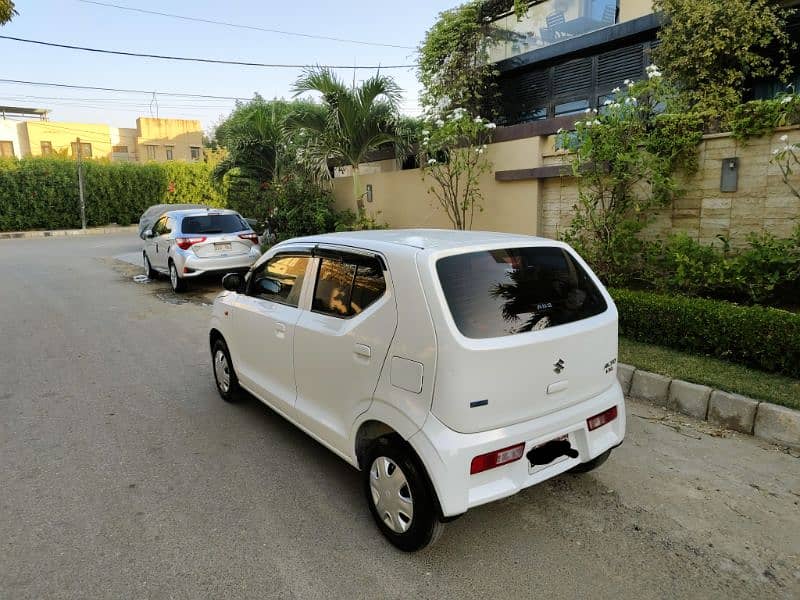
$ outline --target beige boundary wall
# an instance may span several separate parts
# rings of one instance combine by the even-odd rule
[[[771,135],[739,142],[728,134],[707,135],[699,147],[699,171],[681,184],[687,192],[670,206],[660,210],[645,232],[646,238],[663,238],[671,233],[682,232],[703,243],[715,242],[718,234],[729,238],[734,246],[744,245],[750,232],[768,231],[779,237],[788,237],[800,221],[800,199],[794,196],[783,182],[778,167],[770,163],[773,150],[784,145],[780,137],[787,134],[789,142],[800,143],[800,126],[779,129]],[[473,229],[480,229],[559,237],[571,221],[578,188],[573,177],[553,177],[512,181],[496,181],[495,172],[565,164],[565,158],[553,150],[553,136],[537,136],[491,144],[487,154],[494,168],[482,178],[481,187],[484,194],[483,212],[476,212]],[[400,171],[393,161],[383,161],[379,167],[371,165],[373,173],[361,175],[361,185],[372,184],[374,201],[366,205],[369,213],[392,227],[451,227],[449,222],[433,196],[426,193],[430,183],[422,181],[419,169]],[[722,160],[731,157],[739,158],[738,188],[736,192],[720,192]],[[337,177],[334,182],[337,209],[354,208],[352,177]]]

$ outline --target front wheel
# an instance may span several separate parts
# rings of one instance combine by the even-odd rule
[[[401,441],[384,437],[375,441],[366,455],[362,473],[365,497],[371,513],[382,534],[396,547],[407,552],[417,551],[436,541],[440,535],[444,526],[440,519],[434,490],[412,450]]]
[[[170,259],[169,265],[169,269],[170,281],[172,288],[175,293],[180,293],[185,291],[187,286],[185,280],[179,277],[177,269],[174,263]]]
[[[592,471],[606,462],[610,456],[612,450],[610,449],[585,463],[581,463],[572,468],[569,472],[579,474]]]
[[[234,370],[229,351],[225,342],[221,339],[217,339],[212,346],[212,355],[213,369],[215,381],[218,392],[224,401],[233,403],[239,400],[240,394],[240,388],[238,383],[238,379]]]
[[[143,258],[145,275],[151,280],[157,279],[158,274],[152,266],[147,255],[146,251],[143,251]]]

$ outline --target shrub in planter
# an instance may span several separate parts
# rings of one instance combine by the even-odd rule
[[[767,371],[780,373],[793,377],[800,377],[800,314],[772,308],[756,306],[748,307],[722,301],[612,288],[611,292],[619,312],[620,334],[631,339],[670,347],[694,353],[713,356]]]

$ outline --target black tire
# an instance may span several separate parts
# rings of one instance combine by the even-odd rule
[[[580,474],[589,472],[597,468],[606,462],[610,456],[612,451],[611,448],[596,457],[584,463],[581,463],[570,469],[570,473]]]
[[[227,402],[234,403],[239,401],[241,396],[241,389],[231,360],[229,351],[224,340],[220,338],[213,343],[211,352],[212,358],[212,369],[217,389],[222,399]],[[224,371],[228,377],[227,390],[225,385],[224,378],[218,371],[221,366],[217,362],[220,358],[220,352],[224,360]]]
[[[187,284],[185,280],[179,276],[177,269],[171,258],[168,264],[169,269],[170,281],[172,288],[175,293],[181,293],[187,290]]]
[[[147,277],[152,280],[156,279],[158,277],[158,273],[152,266],[147,255],[146,251],[143,251],[144,270]]]
[[[367,504],[377,526],[385,537],[395,546],[401,550],[408,552],[418,551],[435,542],[440,536],[444,526],[439,517],[440,512],[434,489],[418,458],[407,444],[400,439],[393,436],[379,438],[371,444],[364,458],[362,473],[363,488]],[[397,491],[398,496],[410,498],[413,513],[408,521],[403,520],[403,526],[407,527],[406,531],[399,532],[393,529],[383,519],[393,520],[387,511],[381,516],[373,495],[373,477],[377,481],[381,474],[376,462],[380,459],[388,459],[389,464],[395,467],[388,469],[393,475],[398,467],[399,475],[405,478],[405,485]],[[373,474],[374,468],[378,469],[377,476]],[[378,465],[386,464],[381,461]]]

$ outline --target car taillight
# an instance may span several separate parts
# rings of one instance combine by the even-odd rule
[[[525,444],[520,443],[513,446],[474,457],[472,460],[470,468],[470,474],[475,474],[507,464],[518,460],[523,456]]]
[[[241,239],[247,240],[255,244],[258,244],[258,235],[254,233],[247,233],[243,234],[238,234]]]
[[[205,235],[200,237],[180,237],[176,238],[176,243],[178,247],[184,250],[188,249],[193,245],[202,242],[206,240]]]
[[[618,415],[618,411],[616,406],[614,406],[605,411],[587,419],[587,426],[589,431],[594,430],[616,419]]]

